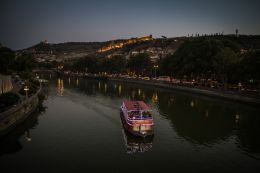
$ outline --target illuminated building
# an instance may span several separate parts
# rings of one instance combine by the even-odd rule
[[[138,38],[134,38],[126,40],[125,40],[122,42],[116,43],[112,43],[109,45],[98,50],[97,53],[100,53],[108,51],[113,49],[117,49],[121,48],[126,45],[135,43],[140,42],[144,42],[153,40],[152,35],[148,36]]]

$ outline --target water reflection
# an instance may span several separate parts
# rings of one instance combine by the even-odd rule
[[[148,151],[152,148],[153,136],[145,137],[147,138],[136,137],[130,134],[126,131],[125,131],[122,126],[122,131],[124,142],[125,147],[126,149],[126,153],[131,154],[137,153],[142,152],[140,153]]]
[[[57,89],[58,95],[63,96],[64,88],[64,86],[63,79],[58,78],[60,79],[57,80]],[[69,81],[70,83],[70,80]]]
[[[260,114],[246,114],[244,111],[243,114],[240,114],[234,118],[236,123],[236,129],[235,133],[237,137],[237,143],[239,147],[248,153],[256,153],[255,158],[256,156],[259,160],[260,158]]]
[[[99,94],[113,98],[115,97],[124,99],[143,100],[154,107],[152,108],[159,111],[160,117],[162,117],[170,122],[173,131],[180,137],[191,143],[198,145],[213,146],[234,137],[237,139],[237,146],[243,150],[252,154],[256,155],[260,153],[260,128],[259,130],[260,119],[258,115],[260,114],[260,110],[257,108],[247,106],[236,103],[228,102],[226,103],[221,100],[206,98],[200,98],[200,96],[195,96],[187,95],[176,92],[171,92],[143,86],[126,83],[121,83],[105,81],[78,79],[80,82],[71,82],[73,85],[65,87],[75,88],[78,84],[78,89],[88,95],[94,95]],[[67,79],[58,79],[59,89],[63,88],[63,80],[67,83]],[[71,81],[77,81],[77,78],[70,78]]]
[[[121,96],[122,89],[122,85],[119,85],[118,90],[118,95]]]
[[[39,163],[45,163],[52,166],[40,168],[42,172],[52,172],[56,170],[62,172],[86,172],[86,170],[98,170],[95,172],[132,172],[138,170],[138,172],[167,172],[166,170],[189,172],[193,171],[200,172],[213,172],[217,170],[225,170],[229,172],[251,172],[255,168],[259,172],[260,138],[260,113],[259,109],[241,104],[208,98],[177,92],[170,92],[163,89],[117,82],[79,79],[77,87],[77,78],[53,78],[50,84],[50,96],[45,103],[49,108],[41,118],[38,127],[38,114],[34,120],[29,121],[31,124],[11,134],[6,138],[0,141],[0,160],[3,166],[11,172],[17,172],[22,169],[32,172],[39,170]],[[142,99],[154,109],[155,133],[154,138],[136,138],[124,132],[120,123],[119,107],[124,99]],[[64,90],[62,98],[56,91]],[[23,149],[21,153],[2,155],[16,152]],[[29,168],[27,163],[31,163]],[[148,167],[144,165],[153,165]],[[140,88],[140,96],[138,93]],[[130,153],[134,155],[125,154]]]
[[[3,155],[17,152],[21,150],[22,150],[23,147],[21,143],[21,137],[24,136],[25,141],[30,142],[32,141],[32,138],[30,134],[30,130],[34,128],[34,127],[38,125],[38,117],[41,113],[45,111],[46,108],[42,107],[42,105],[40,105],[38,109],[27,118],[23,123],[19,125],[13,130],[5,136],[1,138],[0,143],[0,157]]]
[[[157,93],[153,93],[152,100],[153,103],[157,103],[158,101],[158,97]]]
[[[79,84],[79,79],[77,77],[76,81],[76,85],[78,88]]]
[[[70,77],[69,76],[68,81],[69,86],[71,82]]]

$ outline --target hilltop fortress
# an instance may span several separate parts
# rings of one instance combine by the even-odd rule
[[[134,38],[128,39],[118,43],[112,43],[105,47],[103,47],[96,52],[99,53],[100,53],[108,51],[113,49],[117,49],[121,48],[126,45],[135,43],[140,42],[150,41],[153,40],[152,35],[147,36],[138,38]]]

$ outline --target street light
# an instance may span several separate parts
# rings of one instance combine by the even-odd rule
[[[26,94],[26,99],[28,99],[28,95],[29,87],[26,85],[24,89],[24,90]]]
[[[240,93],[242,85],[240,81],[238,84],[238,90]]]
[[[155,70],[155,79],[157,77],[156,73],[158,68],[159,68],[159,65],[155,65],[153,66]]]
[[[25,139],[29,142],[31,142],[32,138],[31,140],[30,133],[30,131],[28,130],[26,131],[25,132]]]

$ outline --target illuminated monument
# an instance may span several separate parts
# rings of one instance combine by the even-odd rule
[[[126,45],[135,43],[140,42],[144,42],[153,40],[152,35],[147,36],[138,38],[133,38],[125,40],[121,42],[116,43],[112,43],[107,46],[102,48],[97,51],[97,53],[100,53],[108,51],[113,49],[117,49],[121,48]]]

